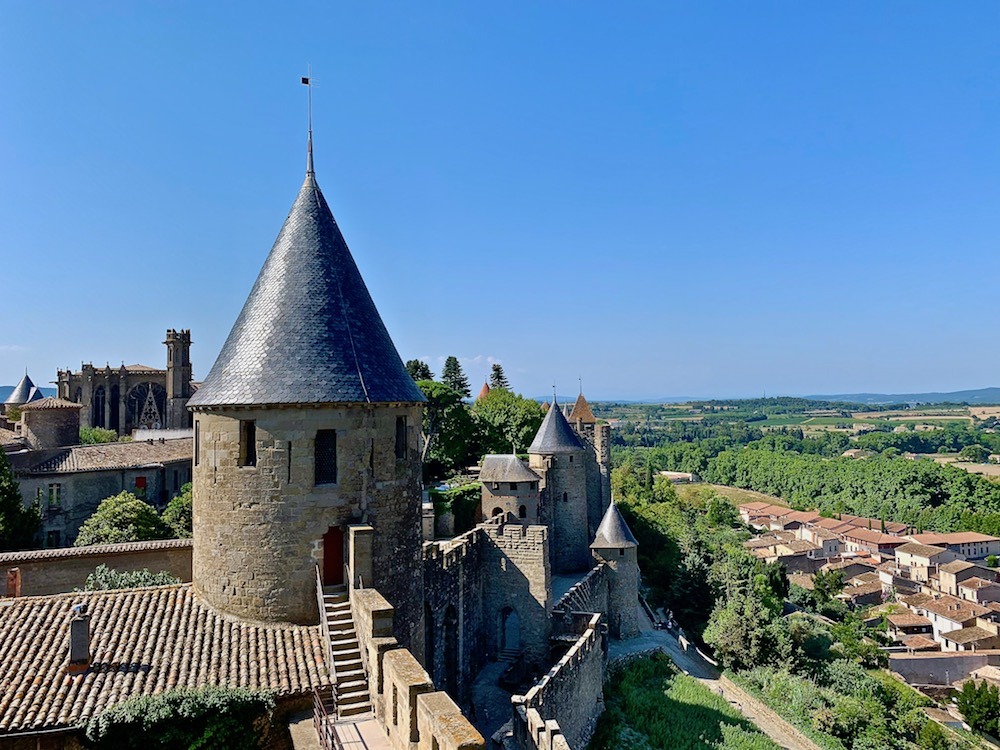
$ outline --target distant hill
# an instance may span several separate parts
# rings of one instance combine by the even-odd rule
[[[941,403],[1000,404],[1000,387],[989,387],[979,389],[948,392],[939,392],[896,394],[862,393],[831,395],[817,395],[808,397],[817,400],[874,404],[903,403],[922,403],[926,404]]]
[[[4,402],[14,389],[15,386],[0,386],[0,403]],[[45,396],[55,396],[57,393],[57,389],[44,387],[40,389]]]

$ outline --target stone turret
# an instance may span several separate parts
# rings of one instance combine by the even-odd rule
[[[540,522],[548,524],[552,531],[551,546],[554,571],[558,573],[586,570],[590,565],[588,515],[587,474],[586,460],[587,448],[567,421],[557,403],[553,401],[528,451],[530,468],[542,477],[544,497],[540,511]]]
[[[610,582],[608,606],[608,622],[610,635],[621,640],[638,635],[638,579],[637,542],[616,505],[613,501],[609,506],[590,546],[596,559],[605,563],[610,571]]]
[[[317,565],[326,586],[344,582],[346,527],[355,522],[373,526],[373,577],[363,585],[375,587],[395,607],[394,634],[404,647],[413,641],[422,616],[423,580],[420,564],[421,476],[419,441],[423,396],[402,364],[313,173],[311,153],[306,178],[248,298],[213,368],[189,402],[195,427],[193,586],[215,608],[252,620],[316,623],[318,616],[315,586]]]
[[[21,418],[22,435],[26,440],[31,449],[37,450],[76,445],[80,444],[81,405],[54,397],[47,397],[27,403],[22,407]]]

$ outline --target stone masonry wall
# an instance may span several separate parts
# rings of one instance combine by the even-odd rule
[[[369,684],[375,717],[384,730],[390,747],[397,750],[485,750],[485,741],[446,693],[435,690],[434,682],[409,650],[401,647],[393,636],[392,608],[376,589],[351,588],[352,614]]]
[[[421,407],[417,405],[348,405],[339,407],[248,409],[196,413],[197,446],[194,473],[194,539],[193,578],[196,591],[215,608],[243,618],[276,622],[315,623],[318,619],[315,591],[315,566],[323,564],[322,538],[330,527],[366,522],[373,527],[374,580],[365,584],[379,589],[395,609],[394,634],[401,643],[419,642],[423,581],[420,559],[420,465],[418,449]],[[315,485],[314,442],[319,429],[337,430],[337,484]],[[239,466],[240,419],[256,421],[256,466]],[[395,428],[397,415],[408,418],[406,458],[395,458]]]
[[[39,450],[80,444],[80,409],[71,407],[54,409],[27,409],[22,412],[22,433],[32,450]]]
[[[20,570],[21,596],[38,596],[69,592],[84,586],[87,576],[102,564],[117,570],[130,571],[148,569],[154,572],[167,571],[185,583],[191,581],[192,540],[184,539],[67,548],[6,553],[0,554],[0,571],[4,576],[12,567]],[[0,597],[6,592],[0,588]]]
[[[605,564],[599,563],[583,578],[571,587],[552,608],[554,616],[576,612],[593,612],[607,614],[608,610],[609,571]]]
[[[593,731],[597,718],[603,710],[602,701],[603,678],[606,655],[606,645],[601,631],[599,614],[577,613],[576,624],[580,635],[568,651],[526,695],[513,697],[513,734],[518,747],[534,750],[545,750],[558,746],[554,738],[562,734],[569,747],[580,750],[585,747]]]
[[[484,598],[483,611],[483,632],[487,651],[492,655],[499,653],[501,629],[505,612],[511,610],[516,613],[520,627],[520,646],[529,660],[544,663],[548,656],[551,621],[549,615],[551,584],[548,530],[545,526],[524,526],[518,523],[496,522],[480,526],[488,542],[483,557],[485,567],[483,585]]]
[[[449,541],[426,543],[423,548],[425,606],[424,611],[424,665],[436,684],[446,687],[458,703],[467,702],[471,684],[489,656],[482,634],[484,629],[484,580],[489,574],[484,568],[484,547],[486,543],[482,530],[478,527]],[[455,639],[456,644],[453,661],[449,663],[450,639]]]
[[[589,550],[586,451],[581,450],[550,456],[529,454],[529,466],[543,477],[541,507],[539,517],[540,523],[548,525],[551,530],[550,549],[553,571],[557,573],[582,571],[590,568],[591,558]]]

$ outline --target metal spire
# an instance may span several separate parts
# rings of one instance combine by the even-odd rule
[[[314,176],[313,148],[312,129],[312,99],[311,94],[312,90],[311,65],[306,69],[309,75],[301,78],[301,83],[307,87],[308,91],[308,134],[307,157],[307,176]]]

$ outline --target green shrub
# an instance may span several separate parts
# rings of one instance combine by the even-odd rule
[[[120,440],[118,434],[113,430],[97,427],[81,427],[79,435],[80,444],[95,444],[116,442]]]
[[[242,750],[268,747],[274,704],[273,696],[266,692],[234,688],[208,686],[200,689],[183,688],[149,696],[137,696],[113,706],[91,719],[84,728],[87,745],[97,750],[148,750],[153,747],[168,750]]]
[[[192,484],[188,483],[182,486],[180,494],[171,499],[162,514],[162,521],[169,526],[177,538],[191,538],[193,531],[193,507]]]
[[[147,569],[131,571],[119,571],[102,564],[97,567],[94,572],[88,575],[83,591],[91,591],[134,588],[175,584],[180,583],[180,579],[165,571],[154,573]]]

